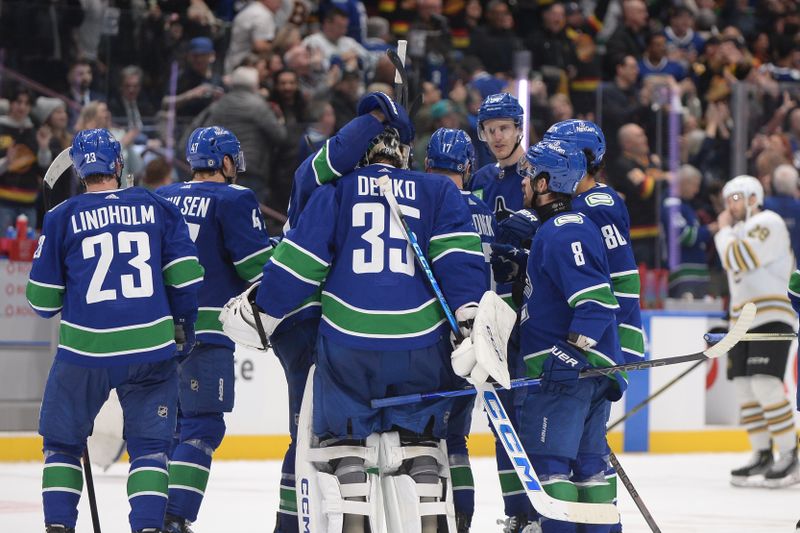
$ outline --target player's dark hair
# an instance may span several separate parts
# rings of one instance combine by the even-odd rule
[[[117,176],[113,174],[93,174],[86,176],[83,180],[86,185],[98,185],[110,180],[118,180]]]
[[[595,159],[595,155],[589,148],[584,148],[583,152],[586,158],[587,164],[587,173],[596,176],[604,167],[605,161],[603,160],[598,164],[593,163]]]
[[[531,186],[534,194],[533,203],[533,208],[539,216],[542,222],[543,222],[563,212],[571,210],[571,203],[572,197],[568,194],[550,191],[549,186],[550,175],[546,172],[541,172],[531,179]],[[536,205],[536,198],[540,194],[548,194],[552,195],[552,201],[542,205]],[[548,185],[548,189],[546,193],[536,193],[536,182],[541,179],[544,179]]]
[[[331,20],[337,16],[346,18],[350,19],[348,13],[341,9],[337,7],[330,7],[325,10],[322,16],[321,23],[332,21]]]

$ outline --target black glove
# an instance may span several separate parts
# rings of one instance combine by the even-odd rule
[[[543,391],[554,394],[559,394],[567,392],[576,387],[580,371],[589,366],[588,361],[581,351],[565,342],[557,342],[551,349],[549,354],[545,360],[541,377],[541,387]]]
[[[184,357],[190,354],[196,344],[194,324],[190,323],[185,319],[177,319],[175,322],[175,329],[174,336],[176,344],[176,354],[180,357]]]

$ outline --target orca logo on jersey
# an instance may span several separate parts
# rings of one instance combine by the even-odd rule
[[[574,367],[578,366],[579,362],[568,354],[564,352],[555,346],[551,349],[550,353],[565,363],[570,365],[570,366]]]
[[[497,223],[508,218],[514,214],[514,211],[510,209],[506,206],[506,202],[504,196],[498,196],[495,200],[494,212]]]
[[[612,196],[606,193],[592,193],[586,197],[586,204],[592,207],[599,205],[603,205],[614,206],[614,201]]]
[[[566,214],[558,217],[554,220],[554,224],[558,227],[567,224],[571,223],[582,224],[584,220],[580,214]]]
[[[534,470],[527,455],[520,442],[513,427],[510,423],[496,392],[492,387],[482,392],[487,414],[495,421],[497,432],[522,482],[529,491],[542,491],[541,485],[533,474]]]
[[[300,482],[301,495],[302,495],[300,512],[301,512],[304,533],[311,533],[311,527],[310,505],[309,490],[309,482],[307,478],[302,478]]]

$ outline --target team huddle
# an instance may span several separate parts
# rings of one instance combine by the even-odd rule
[[[497,469],[504,500],[503,532],[621,532],[615,510],[616,482],[605,434],[611,405],[627,390],[624,372],[579,379],[581,370],[643,360],[645,349],[639,302],[639,276],[629,237],[630,220],[622,198],[597,180],[605,152],[604,134],[592,121],[570,120],[554,124],[537,145],[523,149],[523,109],[513,95],[489,95],[478,112],[478,133],[498,162],[475,170],[473,144],[464,130],[438,129],[424,153],[424,172],[409,170],[414,129],[405,109],[381,92],[362,97],[356,117],[297,168],[283,237],[269,239],[254,192],[234,183],[246,162],[234,133],[215,126],[194,130],[185,149],[193,180],[164,187],[153,193],[135,187],[120,189],[120,145],[105,129],[78,132],[69,155],[87,191],[48,211],[28,284],[28,301],[41,316],[61,315],[60,342],[44,394],[39,429],[44,439],[43,503],[48,533],[74,532],[83,483],[81,459],[94,419],[112,388],[122,404],[130,470],[127,484],[132,532],[192,533],[210,474],[212,457],[225,435],[224,413],[234,409],[234,345],[275,351],[288,381],[291,444],[283,462],[276,533],[469,532],[475,505],[467,444],[474,402],[506,421],[495,429]],[[562,520],[531,505],[532,489],[556,500],[586,505],[603,520]],[[468,382],[487,395],[438,398],[374,408],[373,399],[463,388]],[[541,486],[522,474],[508,444],[516,444]],[[509,378],[541,378],[540,386],[508,390]]]

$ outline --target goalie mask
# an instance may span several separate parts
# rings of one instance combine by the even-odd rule
[[[379,158],[389,163],[398,168],[407,168],[410,155],[410,146],[405,144],[401,143],[399,133],[397,129],[390,127],[386,127],[383,132],[373,138],[365,154],[359,163],[358,167],[363,167],[375,163]]]

